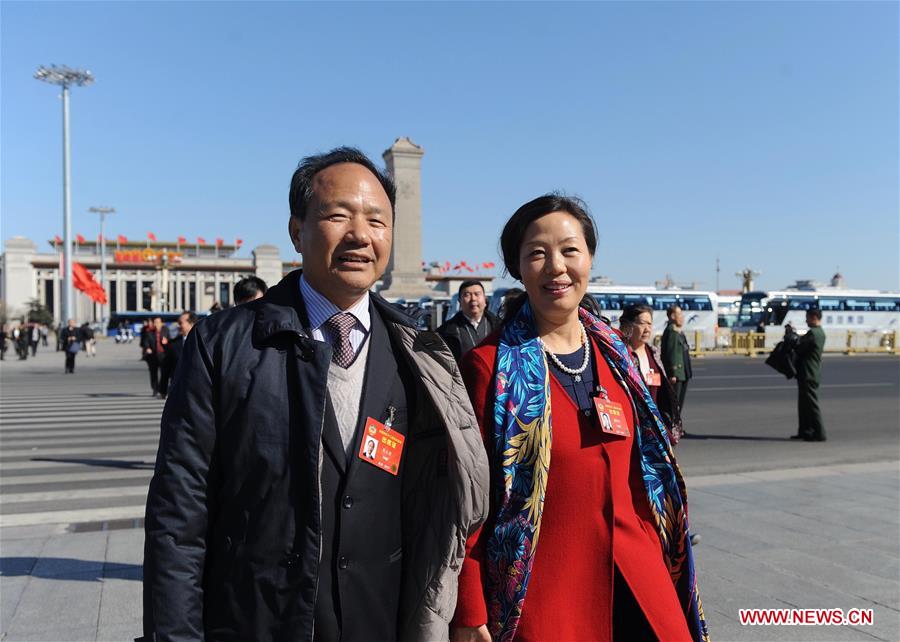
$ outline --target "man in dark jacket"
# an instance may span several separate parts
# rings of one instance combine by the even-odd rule
[[[661,350],[664,367],[674,388],[679,405],[682,410],[689,380],[692,378],[692,371],[689,344],[682,330],[684,323],[684,312],[678,305],[667,308],[668,323],[662,337]]]
[[[476,346],[496,328],[498,324],[496,317],[486,309],[486,298],[483,284],[476,280],[467,280],[460,285],[458,295],[460,310],[450,319],[445,322],[437,331],[448,345],[457,361],[470,350]]]
[[[163,324],[161,317],[156,317],[142,330],[141,343],[143,358],[147,363],[153,397],[160,396],[159,370],[164,361],[166,348],[169,340],[167,329]],[[165,398],[165,390],[161,395]]]
[[[801,439],[805,441],[826,441],[826,436],[818,401],[818,391],[821,379],[821,361],[826,336],[821,326],[821,310],[811,309],[806,311],[806,320],[809,330],[799,340],[796,347],[797,363],[798,403],[799,425],[797,434],[790,437],[794,439]]]
[[[60,333],[60,339],[65,347],[65,374],[74,373],[74,370],[76,357],[81,348],[80,343],[82,340],[80,329],[76,326],[74,319],[69,319],[67,325]]]
[[[185,339],[197,321],[197,317],[193,312],[185,311],[177,318],[178,336],[173,339],[169,339],[164,348],[165,352],[160,368],[159,390],[161,398],[166,398],[170,382],[173,377],[184,346]]]
[[[201,319],[189,334],[162,421],[161,441],[147,502],[144,577],[144,633],[147,640],[446,640],[456,603],[456,584],[467,537],[486,517],[489,476],[485,452],[468,397],[450,353],[435,333],[417,333],[408,318],[369,290],[382,275],[391,253],[395,190],[392,181],[358,150],[342,148],[303,160],[291,180],[289,229],[294,246],[303,256],[304,270],[292,272],[259,299]],[[365,457],[363,445],[369,435],[379,440],[374,461]]]

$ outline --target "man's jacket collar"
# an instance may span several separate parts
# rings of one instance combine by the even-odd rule
[[[284,333],[290,333],[307,339],[311,338],[307,312],[300,292],[299,281],[302,270],[298,269],[288,274],[276,285],[269,289],[263,298],[245,305],[256,307],[256,314],[253,330],[253,341],[255,345],[267,343],[275,336]],[[394,323],[415,328],[415,323],[411,318],[377,294],[370,293],[370,300],[376,311],[387,324]]]

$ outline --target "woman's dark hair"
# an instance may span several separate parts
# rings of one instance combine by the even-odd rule
[[[292,177],[289,193],[289,201],[291,216],[296,217],[301,220],[305,219],[307,206],[313,195],[313,180],[316,174],[333,165],[343,163],[352,163],[361,165],[374,174],[388,196],[392,209],[392,213],[395,214],[396,188],[392,178],[385,172],[381,170],[364,154],[360,150],[350,147],[339,147],[325,153],[309,156],[302,159]]]
[[[551,192],[534,199],[518,208],[505,225],[500,240],[501,252],[506,272],[516,279],[521,280],[519,264],[522,241],[530,224],[542,217],[554,212],[567,212],[580,223],[590,255],[594,255],[596,251],[597,237],[596,226],[588,210],[587,206],[581,199],[556,192]],[[503,323],[513,319],[526,301],[528,296],[524,293],[506,302]],[[583,301],[582,306],[590,310],[592,301]],[[586,294],[585,299],[591,296]]]
[[[514,279],[521,280],[519,264],[521,245],[527,229],[532,222],[548,214],[559,211],[566,212],[572,216],[581,224],[585,240],[592,257],[596,252],[596,225],[588,212],[586,204],[578,198],[553,192],[539,197],[521,206],[507,222],[501,235],[501,252],[506,270]]]
[[[626,306],[619,318],[620,323],[631,324],[636,322],[641,313],[649,313],[652,319],[653,310],[649,305],[641,304],[631,304]]]

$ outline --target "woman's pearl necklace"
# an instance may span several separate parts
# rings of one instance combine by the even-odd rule
[[[582,346],[584,349],[584,356],[583,361],[580,367],[576,369],[569,368],[563,364],[553,352],[551,352],[542,339],[538,336],[538,341],[544,351],[557,368],[563,372],[572,376],[577,383],[582,380],[581,374],[585,372],[589,364],[590,356],[590,349],[585,328],[581,325],[581,332]]]

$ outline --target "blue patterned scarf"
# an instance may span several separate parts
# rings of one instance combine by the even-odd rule
[[[499,478],[495,480],[496,523],[487,543],[488,591],[488,625],[493,639],[507,642],[514,638],[522,611],[538,541],[552,450],[551,407],[549,369],[539,341],[530,304],[526,303],[514,319],[505,325],[500,337],[495,370],[494,453],[500,460],[495,467]],[[693,559],[689,541],[685,488],[661,417],[623,341],[608,325],[580,308],[580,319],[598,346],[618,382],[629,392],[639,424],[634,435],[640,454],[640,464],[651,511],[662,546],[665,560],[694,640],[708,642],[707,628],[697,590]]]

